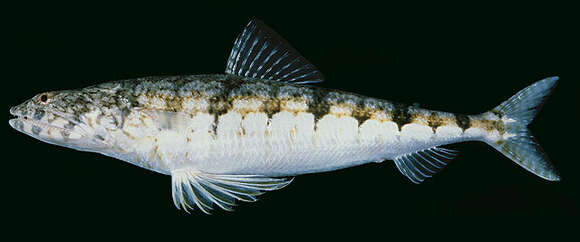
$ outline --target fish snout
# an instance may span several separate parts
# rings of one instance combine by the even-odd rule
[[[16,114],[16,106],[14,106],[10,108],[10,114],[14,116],[18,116]]]

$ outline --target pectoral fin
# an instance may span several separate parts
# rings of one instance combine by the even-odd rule
[[[231,211],[237,200],[248,202],[253,202],[257,200],[255,197],[266,192],[283,188],[291,182],[293,178],[273,178],[256,175],[224,175],[210,174],[199,172],[192,170],[177,170],[172,172],[172,195],[175,206],[179,209],[183,208],[186,212],[196,207],[208,215],[213,208],[213,204],[227,211]]]

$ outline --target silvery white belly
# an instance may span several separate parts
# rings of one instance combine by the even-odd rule
[[[125,132],[131,133],[137,140],[129,140],[123,135],[118,134],[119,145],[126,147],[124,152],[112,156],[146,168],[166,174],[178,169],[192,168],[206,173],[221,174],[246,174],[270,176],[286,176],[334,170],[371,162],[378,162],[417,150],[466,139],[460,128],[453,126],[441,126],[434,132],[430,127],[414,124],[408,124],[399,129],[396,123],[391,121],[367,120],[361,125],[352,117],[346,116],[326,115],[316,122],[313,114],[306,112],[294,113],[282,111],[277,113],[269,120],[266,114],[258,112],[246,114],[243,118],[238,112],[229,112],[220,116],[214,131],[215,119],[213,115],[202,113],[190,117],[184,122],[173,122],[172,128],[161,129],[154,127],[145,130],[140,125],[131,132],[131,125],[127,126]],[[153,127],[156,122],[150,122]]]
[[[197,165],[193,161],[193,165],[206,172],[213,173],[246,174],[258,174],[270,176],[284,176],[332,170],[360,164],[370,161],[375,161],[383,156],[383,146],[367,135],[360,135],[358,124],[354,118],[349,117],[339,118],[329,115],[319,121],[315,130],[314,116],[309,113],[300,113],[296,115],[286,112],[282,112],[273,116],[270,126],[266,124],[266,116],[258,114],[248,120],[247,126],[242,120],[242,126],[246,126],[245,134],[240,136],[236,131],[236,126],[227,126],[222,130],[218,129],[218,138],[212,142],[213,149],[209,149]]]

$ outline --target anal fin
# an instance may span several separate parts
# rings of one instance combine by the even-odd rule
[[[256,175],[227,175],[209,174],[187,169],[172,171],[172,195],[175,206],[179,209],[183,208],[187,213],[196,207],[208,215],[213,208],[213,204],[227,211],[232,211],[237,200],[248,202],[253,202],[257,200],[256,196],[263,194],[265,192],[280,189],[289,184],[293,180],[286,178],[273,178]]]
[[[404,154],[393,159],[399,171],[414,183],[419,184],[436,173],[440,171],[457,155],[458,151],[437,147],[433,147],[427,149]]]

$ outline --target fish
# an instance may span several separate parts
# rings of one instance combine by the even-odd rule
[[[545,78],[530,85],[487,112],[470,115],[424,109],[414,104],[408,105],[344,91],[317,87],[325,79],[321,72],[277,33],[259,20],[253,18],[236,39],[227,61],[225,73],[215,74],[145,77],[107,82],[79,89],[43,92],[10,109],[10,126],[16,130],[44,142],[81,151],[99,153],[171,177],[173,204],[188,213],[195,210],[210,214],[216,207],[230,212],[241,202],[255,202],[259,195],[286,187],[299,175],[332,171],[372,163],[391,161],[403,177],[418,185],[442,170],[458,155],[458,151],[444,147],[449,144],[476,140],[486,143],[526,170],[548,181],[560,181],[559,174],[527,128],[557,84],[558,76]]]

